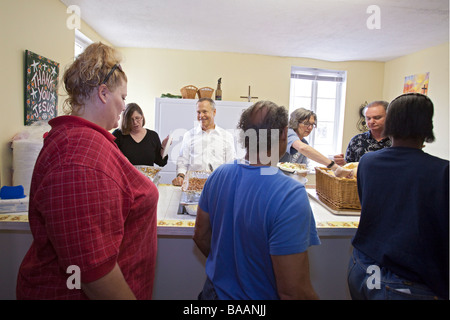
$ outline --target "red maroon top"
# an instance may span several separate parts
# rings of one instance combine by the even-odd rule
[[[20,267],[17,285],[17,299],[87,299],[86,295],[79,289],[68,289],[67,283],[74,271],[67,272],[67,268],[72,265],[79,266],[81,273],[81,282],[88,283],[101,278],[111,271],[117,262],[128,284],[138,299],[151,299],[154,276],[157,240],[156,233],[157,203],[159,195],[156,186],[135,168],[120,151],[114,142],[114,136],[104,129],[95,124],[75,116],[60,116],[48,122],[53,127],[45,139],[44,145],[35,165],[30,191],[29,220],[34,240]]]

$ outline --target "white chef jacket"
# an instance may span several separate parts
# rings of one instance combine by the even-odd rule
[[[177,174],[186,174],[187,170],[196,171],[210,171],[209,164],[215,169],[221,165],[230,161],[234,160],[236,155],[234,139],[232,134],[221,128],[216,124],[214,129],[208,130],[207,132],[202,130],[200,125],[198,125],[184,134],[179,156],[177,162]]]

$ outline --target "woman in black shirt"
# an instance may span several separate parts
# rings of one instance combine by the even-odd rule
[[[114,131],[113,134],[116,137],[115,141],[121,151],[129,160],[134,165],[143,165],[152,166],[156,164],[161,167],[165,166],[168,160],[168,156],[162,158],[163,153],[167,143],[168,137],[161,143],[158,134],[154,131],[144,128],[145,120],[142,110],[136,103],[129,103],[124,111],[121,128]]]

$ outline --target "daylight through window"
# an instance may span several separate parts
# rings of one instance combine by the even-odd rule
[[[94,42],[76,28],[75,31],[75,44],[74,59],[85,50],[85,48],[89,46],[89,45]]]
[[[311,146],[326,156],[341,153],[343,128],[343,119],[345,99],[346,71],[326,70],[313,68],[291,67],[291,79],[290,98],[289,113],[300,107],[314,111],[317,116],[317,127],[306,139]]]

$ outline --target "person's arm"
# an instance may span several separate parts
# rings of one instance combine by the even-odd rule
[[[177,176],[172,180],[172,184],[175,186],[181,186],[184,180],[185,174],[186,174],[189,162],[190,152],[190,133],[189,131],[184,134],[179,156],[177,160],[177,166],[176,170]]]
[[[92,282],[86,283],[81,283],[81,288],[88,298],[92,300],[135,300],[136,298],[125,280],[120,268],[117,263],[116,263],[113,269],[107,274],[101,278]]]
[[[131,196],[125,195],[119,186],[111,178],[101,171],[83,166],[72,166],[58,170],[54,170],[54,174],[48,176],[45,182],[45,188],[39,190],[36,197],[44,209],[46,220],[46,232],[56,253],[60,267],[64,269],[71,264],[80,266],[82,284],[81,288],[90,299],[122,299],[133,298],[129,288],[116,261],[122,249],[120,245],[123,241],[123,211],[129,212]],[[57,206],[53,205],[56,197],[60,198],[62,194],[71,201],[59,201]],[[102,206],[87,205],[87,204],[100,204]],[[104,219],[109,220],[106,224]]]
[[[300,140],[296,140],[292,145],[297,151],[301,153],[308,158],[323,165],[327,166],[331,164],[331,160],[326,157],[316,150],[307,144],[304,143]],[[334,171],[339,167],[336,163],[330,168]]]
[[[344,154],[337,154],[339,155],[334,155],[334,160],[336,164],[340,166],[344,166],[347,163],[344,157]]]
[[[121,130],[119,129],[115,129],[117,130],[114,130],[112,134],[113,134],[116,139],[114,141],[119,148],[120,150],[121,148],[122,141],[122,137]]]
[[[162,142],[161,145],[161,152],[160,150],[161,157],[163,157],[164,151],[164,150],[170,146],[167,145],[169,137],[168,135]]]
[[[227,135],[225,138],[225,144],[226,142],[225,151],[225,163],[226,163],[235,159],[236,158],[236,154],[234,138],[231,134],[227,134]]]
[[[303,143],[301,140],[297,140],[293,143],[293,147],[308,158],[312,160],[322,164],[328,167],[333,161],[329,159],[313,148],[307,144]],[[345,177],[350,178],[353,174],[353,170],[344,169],[335,163],[329,168],[335,172],[336,177]]]
[[[319,299],[310,281],[309,264],[307,251],[304,252],[290,255],[271,255],[272,262],[275,276],[278,294],[281,300],[298,300],[302,299],[307,300],[312,300]]]
[[[158,134],[154,131],[147,129],[147,135],[151,136],[150,137],[150,140],[147,146],[153,149],[154,159],[154,163],[161,167],[163,167],[167,164],[168,158],[168,156],[167,156],[163,158],[162,156],[164,152],[164,144],[167,144],[168,137],[163,141],[163,145],[161,142]]]
[[[185,175],[180,173],[172,180],[172,184],[175,186],[181,186],[183,184],[185,176]]]
[[[202,210],[198,205],[197,216],[196,215],[195,229],[193,239],[197,246],[204,255],[206,257],[208,257],[210,251],[211,235],[212,231],[209,218],[209,214]]]
[[[359,157],[357,161],[357,153],[356,153],[358,149],[358,140],[359,142],[361,139],[361,135],[357,135],[351,139],[347,147],[344,160],[347,162],[345,163],[355,162],[359,162]],[[361,142],[359,143],[360,145],[361,143]]]

